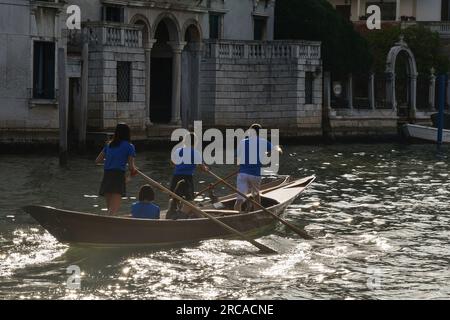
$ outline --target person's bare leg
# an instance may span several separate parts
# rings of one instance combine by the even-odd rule
[[[119,194],[111,194],[110,201],[110,205],[108,209],[110,215],[116,215],[119,210],[121,202],[121,195]]]
[[[106,193],[105,195],[106,205],[108,210],[108,214],[111,206],[111,200],[112,194],[110,193]]]

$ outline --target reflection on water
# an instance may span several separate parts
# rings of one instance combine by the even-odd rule
[[[79,157],[71,160],[68,170],[59,168],[55,158],[48,156],[1,156],[0,209],[0,298],[62,298],[90,298],[94,299],[123,298],[176,299],[180,298],[229,299],[297,299],[302,298],[375,299],[398,298],[434,299],[450,297],[450,214],[450,187],[448,157],[436,157],[433,145],[398,146],[394,145],[336,145],[332,146],[289,146],[282,158],[280,174],[290,174],[298,177],[315,174],[318,178],[312,187],[286,211],[286,219],[304,226],[316,239],[305,242],[279,224],[271,234],[260,237],[259,241],[277,250],[279,255],[259,255],[251,245],[237,240],[210,240],[184,247],[137,250],[105,250],[68,247],[59,243],[19,208],[25,205],[40,204],[105,214],[103,199],[96,196],[102,169],[92,165],[92,159]],[[168,165],[168,152],[140,152],[137,162],[141,169],[155,179],[168,185],[171,171]],[[68,289],[66,267],[77,264],[82,271],[81,290]],[[130,197],[124,201],[122,212],[126,212],[142,181],[134,179],[128,187]],[[232,167],[217,167],[216,171],[222,176],[231,171]],[[158,194],[157,200],[164,208],[167,197]],[[203,184],[212,180],[201,174],[198,178]]]

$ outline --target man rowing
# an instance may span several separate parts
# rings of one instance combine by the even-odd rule
[[[237,150],[237,155],[240,167],[239,173],[237,179],[237,189],[244,194],[251,194],[254,200],[261,204],[260,194],[261,180],[261,169],[262,165],[261,160],[266,154],[274,151],[282,153],[280,146],[274,146],[268,141],[260,136],[261,125],[257,124],[252,124],[247,132],[248,136],[241,141]],[[242,211],[242,206],[245,200],[245,198],[238,194],[235,203],[234,210],[238,211]]]

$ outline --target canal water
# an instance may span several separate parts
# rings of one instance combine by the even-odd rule
[[[434,145],[356,144],[324,146],[286,146],[281,161],[280,174],[289,174],[298,177],[315,174],[317,179],[313,186],[286,210],[286,219],[304,227],[316,239],[306,242],[279,224],[272,233],[259,237],[259,241],[277,250],[279,255],[259,255],[251,245],[239,240],[210,240],[183,247],[135,251],[71,248],[58,242],[20,208],[25,205],[39,204],[104,214],[104,201],[96,195],[103,170],[93,165],[93,157],[72,157],[68,169],[59,169],[57,159],[49,155],[0,155],[0,299],[144,299],[402,299],[429,299],[450,298],[450,184],[448,150],[438,157]],[[139,151],[138,166],[156,180],[168,185],[171,173],[168,151]],[[123,202],[122,211],[126,212],[142,181],[135,177],[129,186],[129,198]],[[80,289],[68,287],[70,265],[81,270]],[[215,168],[222,176],[234,169],[225,166]],[[200,173],[196,179],[203,184],[211,179]],[[166,197],[159,195],[157,201],[165,208]]]

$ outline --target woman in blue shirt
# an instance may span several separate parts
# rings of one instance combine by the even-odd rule
[[[124,123],[119,123],[116,127],[113,139],[105,146],[96,159],[96,164],[104,163],[104,173],[99,194],[106,198],[108,213],[112,215],[116,214],[120,208],[121,198],[126,195],[126,179],[125,175],[127,164],[130,171],[130,175],[133,176],[137,173],[135,168],[134,159],[136,155],[134,145],[130,143],[130,127]]]
[[[160,207],[156,205],[152,202],[155,196],[153,190],[150,185],[145,185],[141,187],[139,194],[139,202],[133,203],[132,208],[132,214],[133,218],[150,219],[160,219]]]

